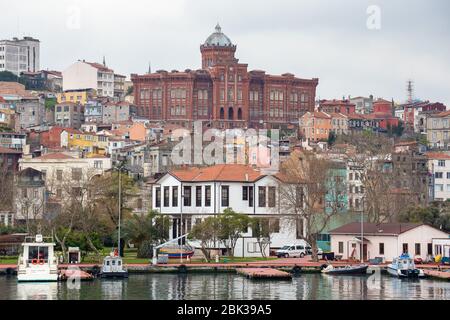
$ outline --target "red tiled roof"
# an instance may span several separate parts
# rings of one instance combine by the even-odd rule
[[[203,168],[193,167],[185,169],[169,171],[170,174],[179,180],[185,182],[196,182],[213,181],[236,182],[254,182],[265,176],[265,175],[249,166],[236,164],[222,164]]]
[[[426,155],[429,159],[444,160],[450,160],[450,155],[446,153],[442,152],[427,152]]]
[[[365,235],[397,235],[408,231],[418,227],[425,224],[417,223],[385,223],[381,224],[371,223],[363,223],[363,230]],[[354,222],[340,227],[332,230],[328,233],[333,234],[340,234],[361,235],[361,222]]]
[[[70,156],[63,153],[49,153],[47,154],[46,154],[36,158],[36,159],[47,160],[55,160],[70,159],[74,159],[74,158]]]
[[[103,65],[99,63],[85,62],[86,63],[92,66],[93,67],[98,69],[102,71],[109,72],[113,72],[113,70],[108,68]]]
[[[341,113],[329,113],[329,115],[333,118],[344,118],[344,119],[348,118],[347,116]]]
[[[17,150],[6,148],[0,146],[0,154],[22,154],[22,152]]]
[[[417,145],[418,142],[416,141],[406,141],[402,142],[399,142],[394,145],[396,146],[406,146]]]

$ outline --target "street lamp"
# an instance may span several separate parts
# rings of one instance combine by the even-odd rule
[[[118,170],[119,186],[118,208],[118,253],[119,257],[120,257],[122,253],[121,246],[121,209],[122,201],[121,196],[122,198],[122,192],[121,187],[122,189],[121,182],[121,173],[124,166],[124,157],[118,157],[119,163],[116,168]]]
[[[181,189],[181,203],[180,222],[180,258],[180,262],[182,265],[183,261],[182,253],[183,245],[183,237],[182,239],[183,233],[183,212],[184,198],[185,196],[183,192],[183,189]]]

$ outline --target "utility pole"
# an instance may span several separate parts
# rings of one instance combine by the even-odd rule
[[[119,258],[121,255],[121,169],[123,168],[119,167],[119,173],[118,171],[119,177],[119,207],[118,228],[118,246]]]

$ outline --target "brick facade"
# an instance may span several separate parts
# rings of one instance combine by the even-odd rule
[[[216,26],[216,30],[200,48],[202,56],[202,69],[196,70],[187,69],[183,73],[175,70],[168,72],[163,70],[143,75],[132,74],[131,79],[134,86],[134,96],[138,114],[151,120],[160,121],[187,126],[196,120],[202,120],[210,126],[219,128],[246,127],[253,127],[282,128],[292,124],[297,125],[299,117],[307,111],[314,111],[316,88],[318,84],[318,79],[300,79],[289,73],[278,76],[270,75],[258,70],[248,72],[248,65],[241,63],[235,57],[236,47],[221,31],[220,26]]]

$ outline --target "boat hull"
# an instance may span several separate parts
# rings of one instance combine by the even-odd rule
[[[424,276],[420,271],[419,269],[410,269],[400,270],[395,268],[389,267],[388,266],[387,271],[388,273],[393,276],[401,278],[419,278]]]
[[[58,274],[18,274],[17,278],[18,282],[53,282],[58,281]]]
[[[100,276],[102,277],[100,278],[128,278],[128,272],[102,272]]]
[[[367,275],[367,272],[368,266],[359,266],[361,267],[343,268],[336,268],[322,273],[325,273],[323,274],[336,275]]]
[[[169,259],[173,259],[180,258],[180,253],[178,252],[166,252],[162,251],[159,253],[164,254],[166,254],[167,255]],[[192,257],[194,255],[194,251],[188,251],[190,252],[185,252],[181,253],[181,257],[184,258]]]

